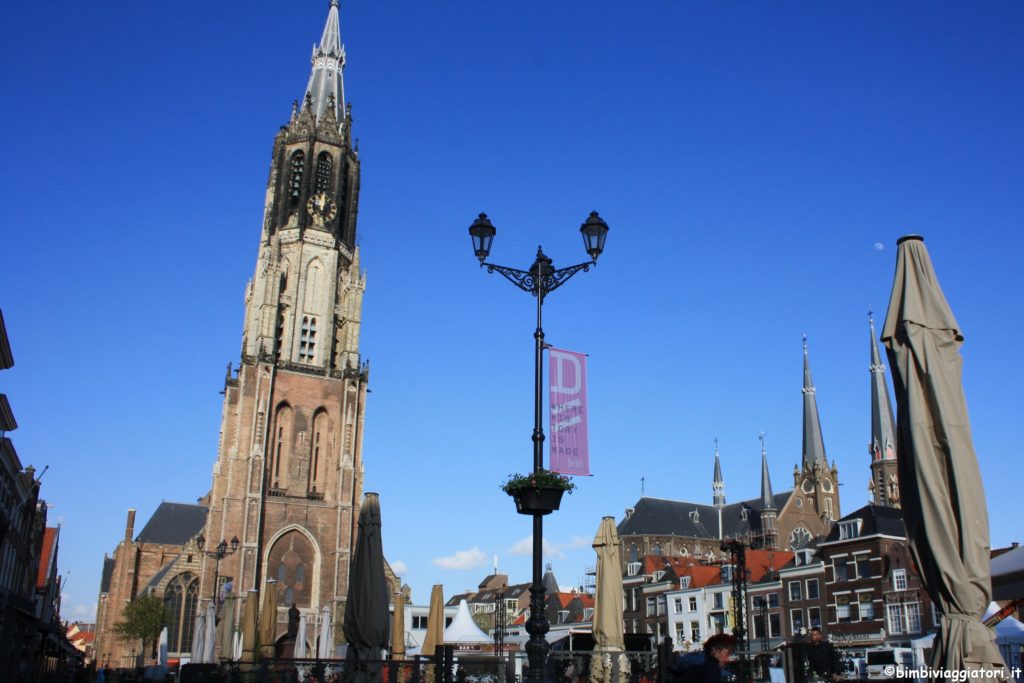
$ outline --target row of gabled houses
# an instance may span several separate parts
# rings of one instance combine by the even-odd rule
[[[32,466],[23,466],[8,434],[18,426],[6,395],[0,392],[0,680],[45,680],[81,663],[77,651],[69,643],[60,620],[60,579],[57,566],[60,528],[47,526],[47,504],[40,496],[40,476]],[[0,370],[7,370],[15,364],[2,314],[0,312]]]
[[[827,536],[798,550],[745,549],[747,571],[745,625],[749,649],[757,651],[803,637],[811,627],[820,626],[832,641],[846,648],[861,649],[882,645],[904,646],[937,630],[939,615],[933,608],[910,556],[900,509],[869,504],[838,520]],[[648,634],[659,641],[669,635],[678,650],[696,648],[712,634],[737,631],[734,574],[738,569],[717,551],[714,558],[651,553],[626,564],[623,577],[623,621],[626,634]],[[507,575],[494,572],[483,579],[477,588],[452,596],[447,603],[450,609],[465,599],[478,626],[493,634],[500,610],[504,610],[506,639],[524,635],[529,611],[529,583],[510,584]],[[549,567],[543,578],[547,597],[546,616],[553,632],[574,628],[587,631],[593,614],[594,596],[585,590],[561,590]]]
[[[863,648],[881,645],[905,645],[936,630],[939,620],[911,560],[900,509],[870,504],[838,520],[830,534],[816,544],[793,551],[746,549],[747,582],[745,611],[748,646],[755,651],[801,637],[812,627],[821,627],[832,641],[847,647]],[[624,578],[624,623],[628,632],[644,632],[658,637],[671,636],[680,649],[694,648],[711,634],[735,631],[734,568],[727,559],[719,563],[695,562],[689,558],[645,555],[638,566],[630,564]]]

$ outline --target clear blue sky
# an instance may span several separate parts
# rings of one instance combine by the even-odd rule
[[[497,487],[506,474],[531,465],[533,299],[476,266],[466,228],[479,211],[488,211],[498,229],[492,260],[525,269],[540,242],[559,267],[585,259],[577,226],[595,208],[612,227],[601,265],[552,295],[544,311],[549,342],[590,354],[592,476],[545,525],[556,575],[563,585],[577,583],[594,556],[589,546],[603,514],[620,517],[646,487],[647,495],[710,502],[713,440],[718,437],[729,500],[758,495],[759,432],[766,431],[773,484],[784,490],[801,452],[801,334],[807,333],[827,452],[839,465],[844,513],[867,502],[869,417],[867,306],[884,320],[899,235],[922,233],[966,339],[964,375],[974,434],[989,501],[993,546],[1020,539],[1014,501],[1021,489],[1021,254],[1024,217],[1024,4],[1014,3],[455,2],[413,3],[344,2],[340,20],[349,59],[345,78],[363,163],[359,232],[367,277],[362,348],[372,365],[365,448],[366,489],[381,493],[386,554],[425,603],[432,583],[444,582],[446,595],[476,585],[496,556],[515,581],[529,580],[529,557],[515,551],[531,528]],[[208,491],[216,451],[225,365],[239,360],[244,288],[254,269],[272,139],[307,83],[310,49],[325,21],[328,2],[190,2],[16,3],[7,8],[0,36],[5,88],[0,297],[17,365],[0,376],[21,427],[10,435],[24,463],[50,467],[42,482],[52,522],[62,522],[60,568],[70,573],[63,616],[92,616],[103,557],[122,536],[126,508],[137,507],[141,526],[161,500],[193,502]]]

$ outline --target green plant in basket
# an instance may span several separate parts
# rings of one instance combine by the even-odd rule
[[[525,474],[510,474],[507,480],[501,485],[501,489],[508,495],[512,495],[518,491],[531,488],[535,489],[554,488],[571,493],[577,486],[568,476],[544,469],[536,471]]]

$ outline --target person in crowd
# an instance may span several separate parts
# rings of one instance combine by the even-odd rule
[[[810,642],[804,646],[804,652],[807,668],[812,676],[825,681],[838,681],[840,677],[840,658],[836,649],[828,640],[824,639],[823,633],[820,627],[815,626],[810,629]]]

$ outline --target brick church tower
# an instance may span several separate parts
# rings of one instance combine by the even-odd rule
[[[368,372],[358,353],[365,275],[360,272],[356,227],[360,175],[359,159],[352,143],[350,106],[345,103],[343,87],[344,50],[340,38],[337,0],[332,0],[321,40],[313,49],[311,73],[302,103],[294,105],[290,122],[281,128],[274,141],[256,268],[245,294],[246,307],[240,367],[226,376],[219,450],[214,468],[205,533],[210,549],[222,540],[239,539],[239,550],[220,561],[218,591],[243,595],[272,578],[278,580],[280,635],[287,621],[285,612],[293,603],[309,615],[329,606],[336,626],[342,623],[355,525],[363,489],[362,439]],[[204,559],[200,592],[201,609],[214,593],[214,560]]]

